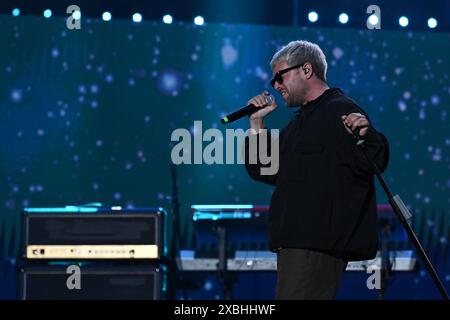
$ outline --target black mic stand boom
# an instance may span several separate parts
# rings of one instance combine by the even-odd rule
[[[387,185],[379,169],[376,164],[368,155],[365,148],[364,138],[359,135],[360,126],[353,132],[353,136],[355,137],[357,145],[360,149],[369,163],[371,164],[380,183],[388,198],[389,202],[397,217],[406,231],[418,254],[421,258],[431,276],[434,283],[444,300],[449,300],[449,297],[433,266],[415,234],[408,222],[412,216],[408,209],[398,195],[393,195]]]

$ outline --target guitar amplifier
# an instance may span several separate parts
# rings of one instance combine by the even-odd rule
[[[19,270],[19,299],[26,300],[126,300],[130,299],[135,300],[158,300],[162,298],[165,280],[165,272],[163,267],[151,266],[112,266],[108,265],[102,266],[98,264],[92,265],[86,265],[81,263],[77,265],[66,265],[25,266]],[[78,267],[78,274],[72,271],[74,266]],[[75,275],[79,279],[74,279]]]
[[[76,260],[83,259],[160,259],[166,254],[165,242],[164,221],[165,211],[161,208],[155,208],[123,210],[119,207],[108,208],[68,206],[60,208],[27,208],[23,210],[22,237],[22,254],[25,259],[72,259]]]

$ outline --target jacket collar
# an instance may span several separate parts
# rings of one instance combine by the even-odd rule
[[[315,99],[307,102],[307,103],[301,106],[300,106],[299,110],[296,111],[296,114],[299,115],[305,112],[309,112],[312,111],[313,107],[317,105],[328,97],[336,93],[342,93],[342,89],[335,87],[331,88],[329,88],[325,90],[322,94]]]

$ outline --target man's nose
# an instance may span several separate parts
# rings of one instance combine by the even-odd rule
[[[280,91],[281,91],[282,87],[283,88],[281,84],[277,81],[276,81],[274,85],[275,90]]]

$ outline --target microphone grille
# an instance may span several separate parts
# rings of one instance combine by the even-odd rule
[[[271,95],[267,95],[269,96],[265,96],[265,101],[267,105],[271,105],[274,101],[274,97]]]

